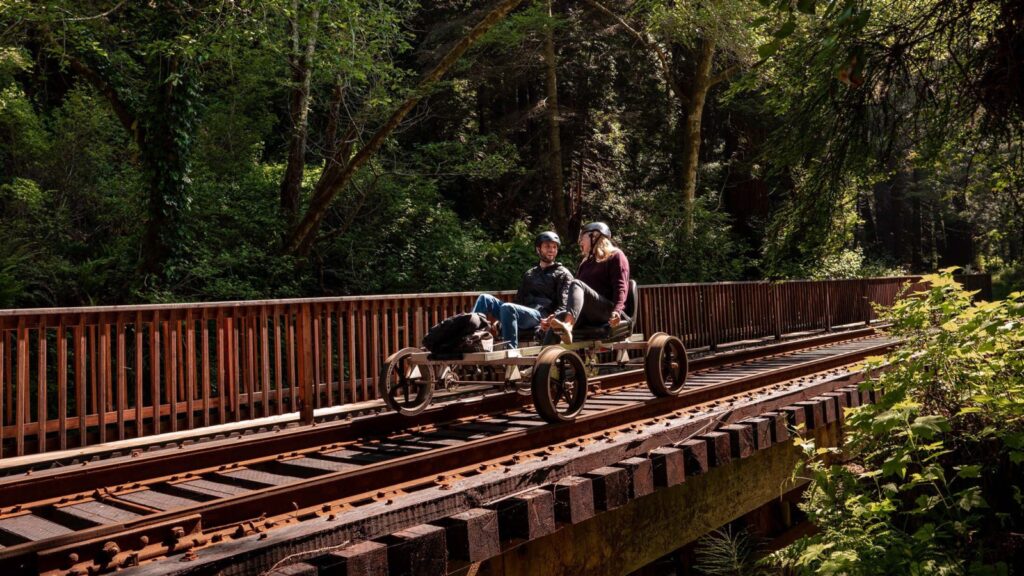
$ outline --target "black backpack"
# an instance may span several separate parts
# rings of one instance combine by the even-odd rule
[[[462,313],[451,317],[431,327],[423,338],[422,346],[434,354],[446,354],[471,352],[484,350],[490,348],[486,345],[493,342],[492,336],[488,331],[488,323],[485,315],[477,313]]]

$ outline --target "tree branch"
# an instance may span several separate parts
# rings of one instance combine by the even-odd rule
[[[730,79],[732,75],[733,75],[740,70],[740,66],[738,64],[734,64],[709,79],[708,89],[722,82]]]
[[[409,98],[404,101],[360,150],[342,166],[334,162],[325,169],[314,191],[308,209],[287,240],[285,250],[289,253],[306,254],[311,249],[313,240],[330,204],[340,191],[350,182],[357,171],[375,155],[390,135],[425,96],[432,85],[442,78],[467,49],[524,0],[501,0],[475,27],[453,46],[437,65],[421,79]]]
[[[589,5],[602,14],[613,20],[648,49],[653,52],[658,60],[667,84],[672,91],[687,105],[687,97],[676,81],[669,62],[668,55],[659,46],[630,25],[621,17],[596,0],[583,0]]]
[[[41,32],[46,41],[60,57],[68,62],[72,71],[83,78],[101,93],[108,102],[120,122],[135,142],[141,145],[141,136],[136,115],[131,110],[114,87],[94,69],[79,59],[67,52],[57,41],[49,30],[44,27]]]

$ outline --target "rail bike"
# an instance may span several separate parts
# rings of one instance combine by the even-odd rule
[[[578,324],[573,330],[574,342],[570,344],[555,343],[559,338],[549,330],[546,340],[538,343],[524,342],[523,337],[533,338],[532,334],[520,334],[520,340],[525,346],[513,349],[452,354],[434,354],[424,349],[411,347],[397,351],[384,361],[380,391],[386,405],[403,415],[410,416],[420,413],[430,405],[436,390],[454,391],[466,386],[491,386],[499,390],[531,396],[536,410],[545,421],[552,423],[571,421],[583,410],[588,392],[588,378],[599,374],[643,367],[649,390],[656,396],[672,396],[682,392],[688,369],[687,353],[680,338],[659,332],[647,339],[632,332],[637,325],[638,291],[636,283],[631,280],[625,308],[627,318],[613,328],[609,324],[590,326]]]

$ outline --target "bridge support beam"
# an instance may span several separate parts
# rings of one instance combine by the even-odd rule
[[[542,574],[549,576],[588,574],[595,576],[628,574],[696,540],[705,534],[776,499],[801,486],[790,479],[800,454],[793,442],[784,442],[756,452],[747,458],[732,460],[730,464],[711,469],[705,474],[687,477],[684,482],[603,512],[586,521],[562,526],[560,530],[511,549],[472,568],[474,574],[494,576],[524,576]],[[820,446],[834,446],[841,437],[839,420],[811,431]]]

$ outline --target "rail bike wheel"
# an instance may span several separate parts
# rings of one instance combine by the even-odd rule
[[[400,350],[389,356],[384,363],[383,377],[380,386],[380,392],[386,404],[393,409],[403,415],[409,416],[417,414],[424,410],[429,404],[432,398],[434,389],[434,377],[433,368],[428,364],[412,365],[407,361],[411,355],[423,351],[417,348],[409,347]]]
[[[672,396],[680,394],[683,390],[688,370],[688,360],[685,348],[682,342],[679,338],[661,332],[657,332],[649,340],[644,362],[645,366],[645,375],[649,389],[656,396]]]
[[[535,363],[531,383],[531,391],[535,407],[543,419],[551,424],[573,420],[583,408],[586,400],[587,386],[587,375],[583,360],[575,353],[556,346],[551,346],[541,351]]]

